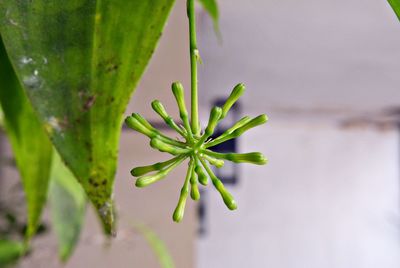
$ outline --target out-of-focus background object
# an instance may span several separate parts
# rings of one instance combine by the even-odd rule
[[[210,105],[227,96],[236,82],[243,82],[248,86],[238,113],[256,115],[267,112],[271,122],[236,141],[234,148],[238,151],[262,151],[271,161],[265,166],[240,165],[235,171],[228,167],[220,174],[224,178],[236,178],[227,186],[238,202],[238,210],[233,212],[227,210],[212,187],[203,190],[201,203],[188,202],[184,221],[177,225],[170,219],[185,174],[183,167],[171,176],[149,188],[138,190],[128,172],[134,166],[152,163],[161,156],[148,148],[147,139],[133,132],[122,132],[119,168],[116,181],[115,195],[119,213],[119,234],[109,248],[104,248],[101,232],[93,213],[89,213],[78,248],[66,267],[160,267],[160,262],[139,231],[131,227],[132,220],[143,223],[156,233],[165,245],[176,267],[218,268],[222,267],[327,268],[349,267],[356,268],[400,268],[400,158],[399,134],[400,110],[400,24],[386,1],[358,0],[307,0],[303,1],[283,0],[254,1],[220,0],[222,44],[214,34],[212,21],[204,11],[199,10],[199,48],[203,63],[200,67],[200,98],[203,123],[207,121]],[[189,87],[189,69],[185,7],[184,1],[178,1],[172,13],[160,44],[126,112],[139,112],[156,123],[159,119],[151,110],[149,103],[156,98],[162,101],[170,113],[178,117],[176,106],[170,92],[170,81],[180,80]],[[37,250],[22,262],[21,267],[59,267],[54,236],[46,235],[35,240]],[[11,178],[16,176],[8,167],[1,175]],[[7,191],[7,185],[0,185],[1,196]]]
[[[239,184],[232,189],[239,206],[237,213],[225,212],[218,202],[218,196],[210,190],[207,206],[206,234],[198,242],[198,267],[272,267],[281,268],[354,267],[358,268],[379,267],[392,268],[400,266],[399,145],[398,124],[400,120],[400,54],[398,48],[400,41],[400,25],[389,5],[384,1],[357,0],[343,1],[289,1],[220,1],[221,19],[220,25],[224,41],[222,45],[212,36],[212,22],[204,16],[200,38],[202,58],[206,65],[201,69],[202,104],[207,107],[214,99],[225,95],[233,85],[232,80],[244,82],[248,88],[241,105],[245,111],[257,114],[266,112],[270,117],[270,123],[239,140],[239,151],[260,150],[268,156],[271,162],[265,167],[243,166],[239,174]]]

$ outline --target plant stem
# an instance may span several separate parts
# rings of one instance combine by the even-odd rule
[[[187,0],[187,13],[189,21],[190,50],[191,77],[191,127],[193,134],[198,136],[200,133],[198,113],[198,90],[197,67],[197,62],[199,54],[197,47],[196,33],[195,8],[195,0]]]

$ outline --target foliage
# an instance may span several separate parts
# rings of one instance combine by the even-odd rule
[[[175,267],[173,260],[164,242],[160,239],[158,235],[148,227],[146,225],[138,223],[134,223],[136,224],[131,224],[135,230],[143,236],[146,240],[156,256],[162,268],[171,268]]]
[[[55,150],[51,175],[50,197],[52,216],[52,223],[58,238],[59,250],[59,256],[62,261],[66,261],[71,255],[79,239],[79,237],[84,220],[87,202],[84,190],[79,183],[75,180],[73,175],[69,169],[62,163],[61,159]]]
[[[400,0],[388,0],[389,3],[393,9],[400,21]]]
[[[4,126],[11,143],[24,188],[28,212],[28,222],[26,234],[27,243],[39,226],[41,213],[46,202],[47,192],[51,177],[50,197],[53,223],[59,242],[59,252],[61,260],[66,260],[72,252],[78,240],[85,213],[86,197],[94,204],[106,233],[112,234],[114,217],[112,193],[117,160],[117,150],[123,114],[128,101],[151,57],[161,34],[174,0],[156,0],[152,1],[132,0],[101,1],[97,0],[49,1],[0,0],[0,111],[4,109]],[[162,260],[164,267],[172,267],[172,261],[166,256],[164,247],[150,230],[142,226],[138,227]],[[1,261],[6,256],[18,257],[22,255],[22,243],[1,239],[0,248]],[[217,29],[219,13],[216,0],[199,0],[212,18]],[[0,113],[0,125],[3,126],[3,113]],[[57,150],[54,154],[50,139]]]
[[[5,0],[0,2],[0,30],[8,53],[17,74],[39,117],[64,161],[82,185],[102,220],[105,232],[109,234],[113,233],[114,216],[112,194],[117,162],[117,152],[123,113],[133,90],[138,82],[153,52],[174,0],[161,0],[147,1],[137,0],[93,1],[89,0],[59,1],[25,1]]]
[[[25,251],[25,247],[23,243],[18,242],[9,240],[1,239],[0,240],[0,267],[5,267],[14,263],[23,255]]]
[[[214,25],[214,29],[217,35],[220,37],[219,24],[219,9],[216,0],[199,0],[199,1],[207,12],[208,12],[210,16],[213,20]]]
[[[48,184],[50,176],[51,157],[52,147],[50,142],[35,114],[27,98],[16,77],[0,39],[0,102],[4,111],[5,123],[5,129],[11,143],[16,161],[25,191],[27,205],[28,219],[28,226],[26,235],[28,240],[34,234],[40,219],[41,212],[45,204],[47,195]]]

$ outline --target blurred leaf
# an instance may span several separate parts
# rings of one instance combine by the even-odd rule
[[[135,0],[115,0],[111,1],[87,0],[51,1],[45,0],[27,1],[1,0],[0,5],[0,28],[8,53],[30,99],[60,155],[82,185],[101,218],[105,232],[111,235],[114,221],[112,194],[117,162],[117,154],[123,113],[131,95],[153,53],[174,0],[155,0],[151,1]]]
[[[219,24],[219,12],[218,5],[216,0],[199,0],[199,1],[202,5],[204,9],[208,12],[210,16],[213,20],[214,26],[215,31],[218,37],[220,37]]]
[[[157,234],[143,224],[133,224],[133,226],[146,240],[157,257],[162,268],[174,268],[175,266],[172,258],[168,251],[168,250],[165,244],[157,235]]]
[[[74,176],[68,168],[63,164],[61,159],[57,152],[54,150],[53,163],[51,177],[50,197],[52,217],[52,222],[58,239],[59,249],[59,256],[62,261],[67,261],[73,252],[78,242],[85,215],[86,199],[85,193],[81,185],[75,180]]]
[[[28,217],[28,224],[26,234],[28,240],[36,231],[40,218],[41,213],[46,201],[50,173],[52,149],[51,144],[16,77],[12,67],[9,61],[0,37],[0,102],[4,115],[6,132],[10,141],[22,181],[26,197]]]
[[[0,267],[5,267],[14,263],[24,254],[25,249],[24,244],[19,242],[15,241],[0,239]]]
[[[400,0],[388,0],[389,3],[393,9],[397,16],[400,21]]]
[[[1,106],[0,107],[0,129],[4,128],[4,116]]]

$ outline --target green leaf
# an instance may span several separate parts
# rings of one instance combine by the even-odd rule
[[[4,114],[0,105],[0,131],[4,126]]]
[[[22,181],[26,197],[28,217],[28,226],[26,236],[28,240],[35,232],[39,222],[41,213],[46,201],[50,173],[52,149],[51,144],[44,130],[32,108],[17,78],[9,61],[0,37],[0,103],[4,113],[5,129],[11,144]]]
[[[0,27],[8,53],[30,99],[58,151],[66,164],[83,186],[88,197],[94,205],[102,221],[105,232],[109,234],[113,233],[114,216],[112,194],[117,162],[117,154],[123,113],[131,95],[152,55],[174,0],[154,0],[150,1],[136,0],[115,0],[111,1],[87,0],[50,1],[46,0],[25,1],[21,0],[1,0],[0,5]]]
[[[61,159],[57,152],[54,150],[53,163],[51,177],[50,197],[52,217],[52,222],[58,239],[59,249],[59,256],[62,261],[67,261],[73,252],[78,242],[85,216],[86,200],[86,195],[81,185],[75,180],[74,176],[68,168],[63,164]]]
[[[175,266],[172,258],[164,242],[160,239],[156,233],[146,226],[142,224],[132,224],[133,228],[135,229],[144,237],[155,254],[162,268],[174,268]]]
[[[218,26],[219,18],[219,12],[218,5],[216,0],[199,0],[203,7],[208,13],[212,19],[213,19],[215,32],[216,32],[218,36],[220,36],[219,25]]]
[[[400,0],[388,0],[389,3],[393,9],[400,21]]]
[[[9,265],[13,264],[23,255],[25,251],[25,247],[23,243],[15,241],[0,239],[0,267],[5,267]]]

